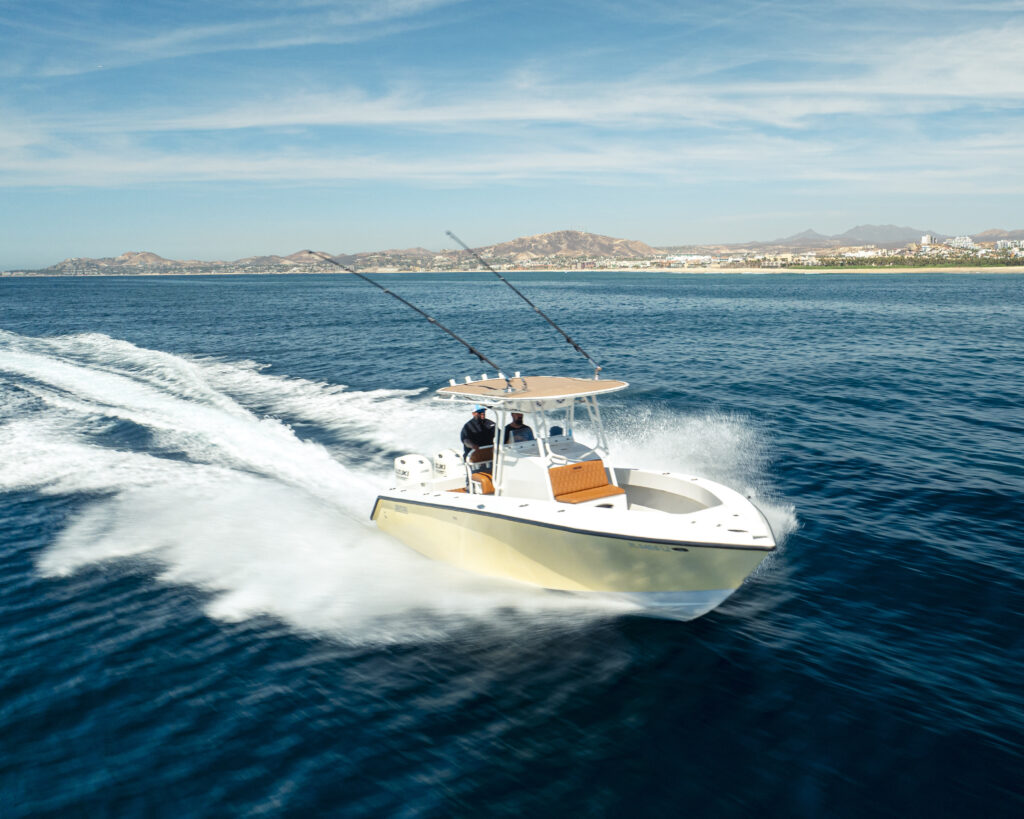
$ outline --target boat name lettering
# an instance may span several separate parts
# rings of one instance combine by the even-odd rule
[[[635,542],[630,542],[629,545],[632,548],[660,551],[671,551],[670,547],[662,545],[641,543]]]

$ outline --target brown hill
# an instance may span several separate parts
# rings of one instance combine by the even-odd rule
[[[480,249],[485,255],[498,258],[510,257],[518,261],[544,257],[562,256],[567,257],[602,257],[627,258],[659,256],[664,254],[640,241],[622,239],[570,230],[555,232],[524,237]]]
[[[154,253],[145,251],[141,252],[125,252],[118,257],[109,261],[112,266],[160,266],[174,263]]]
[[[422,263],[431,260],[438,255],[436,252],[420,247],[404,249],[392,249],[377,251],[368,251],[351,254],[345,254],[335,257],[344,264],[380,264],[384,265],[403,260]]]
[[[86,268],[93,269],[117,271],[131,269],[144,269],[173,267],[181,264],[173,260],[169,260],[150,252],[126,252],[117,257],[107,257],[95,259],[89,258],[69,258],[47,269],[59,272],[68,272]]]
[[[1012,230],[990,229],[973,235],[973,237],[976,241],[989,242],[994,242],[1000,240],[1024,240],[1024,229]]]
[[[399,250],[395,249],[380,251],[380,253],[390,255],[410,257],[434,257],[437,253],[422,247],[415,247],[413,248],[403,249]]]

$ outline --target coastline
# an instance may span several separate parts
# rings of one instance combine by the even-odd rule
[[[656,267],[634,268],[592,268],[581,270],[558,268],[503,270],[510,273],[529,272],[602,273],[645,272],[678,275],[716,275],[720,274],[759,275],[791,274],[798,275],[859,274],[957,274],[966,275],[989,274],[1024,274],[1024,265],[982,267],[960,266],[892,267],[796,268],[666,268]],[[225,270],[195,272],[185,271],[76,274],[27,271],[0,271],[0,278],[88,278],[190,276],[293,275],[352,275],[344,271],[319,270],[315,271],[272,271]],[[379,271],[368,269],[359,272],[373,275],[446,274],[480,272],[461,270],[435,270]]]
[[[954,266],[902,267],[855,267],[833,268],[720,268],[696,270],[664,268],[650,268],[650,272],[680,273],[763,274],[810,274],[814,275],[837,274],[877,274],[934,273],[974,274],[995,273],[1024,273],[1024,265],[1018,266],[996,266],[988,267]]]

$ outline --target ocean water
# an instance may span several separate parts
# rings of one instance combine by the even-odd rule
[[[720,609],[689,623],[650,619],[629,610],[467,575],[427,561],[377,531],[367,517],[397,454],[454,445],[464,417],[430,396],[450,378],[483,371],[466,351],[401,305],[351,276],[40,279],[0,280],[0,817],[137,816],[1021,816],[1024,725],[1024,277],[1016,275],[753,276],[529,273],[510,277],[629,389],[603,403],[620,462],[699,473],[754,495],[781,536],[781,548]],[[486,274],[378,276],[386,285],[433,314],[510,372],[589,374],[584,360],[497,280]]]

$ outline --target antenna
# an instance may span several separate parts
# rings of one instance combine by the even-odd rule
[[[304,250],[307,254],[315,256],[341,269],[358,277],[388,294],[418,313],[464,346],[481,361],[486,363],[496,370],[501,378],[504,370],[481,353],[466,341],[428,314],[405,299],[366,276],[342,264],[326,254],[310,250]],[[512,392],[513,388],[509,379],[505,377],[507,391]]]
[[[461,246],[469,253],[485,268],[496,276],[507,285],[518,295],[536,312],[558,331],[573,348],[587,359],[594,367],[594,380],[598,380],[602,367],[550,318],[542,311],[526,296],[499,273],[474,250],[469,247],[451,231],[445,231],[447,235]]]

